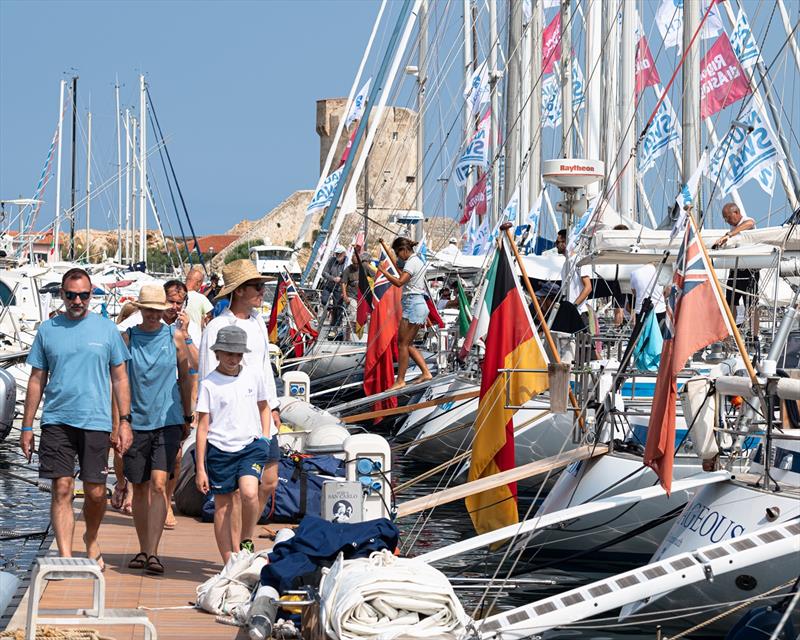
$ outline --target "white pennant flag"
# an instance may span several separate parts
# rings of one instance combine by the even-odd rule
[[[465,149],[455,168],[455,180],[457,185],[461,186],[465,184],[472,166],[477,166],[486,167],[489,163],[489,138],[491,119],[490,117],[491,111],[488,111],[480,123],[476,132],[470,140]]]
[[[726,195],[751,179],[757,179],[762,187],[766,190],[770,187],[767,176],[762,180],[761,174],[762,170],[769,168],[784,157],[767,119],[759,114],[755,107],[743,119],[744,123],[752,127],[752,131],[748,133],[743,127],[733,127],[729,134],[731,140],[726,163],[728,171],[722,175],[721,188],[721,195]]]
[[[655,165],[656,160],[668,149],[679,145],[681,136],[680,124],[668,98],[665,96],[640,146],[638,162],[639,173],[644,174]]]
[[[537,231],[542,209],[544,193],[544,187],[540,192],[537,198],[527,216],[525,222],[530,225],[529,237],[535,238]]]
[[[349,129],[350,125],[356,120],[360,120],[364,114],[372,78],[369,78],[360,90],[353,101],[349,112],[345,122],[345,128]]]
[[[573,111],[576,111],[584,106],[585,102],[585,81],[579,62],[575,59],[571,65],[572,71],[572,95]]]
[[[486,61],[478,67],[471,77],[464,93],[464,97],[472,114],[477,115],[480,111],[482,105],[489,103],[491,99],[488,69]]]
[[[560,124],[562,114],[560,88],[556,75],[552,74],[545,78],[542,84],[542,126],[547,127],[554,128]]]
[[[327,206],[331,203],[333,195],[343,172],[344,166],[342,166],[327,177],[315,194],[307,208],[307,213],[311,213]]]
[[[484,216],[484,221],[478,228],[470,228],[468,235],[466,244],[463,249],[463,253],[470,255],[483,255],[487,253],[491,244],[490,237],[489,216]]]
[[[743,69],[747,69],[755,65],[759,60],[760,55],[758,45],[753,35],[746,15],[743,7],[740,7],[730,40],[732,48],[739,62]]]
[[[680,232],[682,232],[687,220],[687,214],[686,207],[693,206],[695,197],[698,192],[700,178],[707,170],[709,163],[709,155],[707,149],[701,157],[697,167],[686,184],[684,184],[676,199],[679,210],[678,216],[673,226],[670,236],[670,240],[674,239]]]
[[[683,23],[683,0],[662,0],[655,17],[659,30],[664,40],[664,45],[668,48],[680,45],[682,41]],[[701,39],[714,38],[723,32],[723,25],[717,7],[713,6],[711,10],[701,32]],[[709,0],[703,0],[701,7],[701,17],[706,13]]]

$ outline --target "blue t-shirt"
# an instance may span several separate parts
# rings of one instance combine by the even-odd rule
[[[82,429],[111,432],[111,391],[110,366],[120,365],[129,359],[129,353],[116,326],[113,322],[94,313],[89,313],[82,320],[71,320],[65,315],[60,315],[46,321],[40,325],[27,360],[28,365],[48,372],[48,380],[44,393],[44,407],[40,424],[64,424]]]
[[[150,332],[144,331],[137,326],[127,329],[128,345],[131,357],[127,364],[131,396],[132,429],[139,431],[153,430],[171,425],[182,425],[184,415],[177,376],[177,356],[174,341],[174,327],[162,324],[157,331]]]

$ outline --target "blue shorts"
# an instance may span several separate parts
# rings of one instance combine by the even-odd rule
[[[427,319],[429,312],[426,302],[422,294],[415,294],[405,295],[401,297],[402,311],[402,318],[406,319],[409,323],[420,325],[424,324]]]
[[[270,463],[277,462],[280,458],[280,451],[276,437],[268,440],[261,439],[255,440],[238,452],[227,452],[209,444],[206,453],[206,468],[209,479],[210,491],[212,495],[228,494],[238,489],[238,479],[245,476],[253,476],[260,479],[265,465]]]

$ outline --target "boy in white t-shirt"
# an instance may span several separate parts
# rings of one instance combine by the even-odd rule
[[[196,409],[198,415],[197,442],[196,485],[202,493],[212,492],[215,502],[214,531],[219,550],[225,564],[232,553],[243,549],[254,551],[252,539],[260,513],[259,502],[259,485],[263,473],[265,485],[277,486],[277,464],[280,454],[276,438],[270,438],[270,410],[266,384],[262,375],[255,367],[241,367],[242,355],[247,352],[247,333],[235,325],[221,328],[212,347],[219,364],[200,384]],[[233,532],[240,527],[233,527],[233,495],[238,488],[241,499],[241,541],[234,539]]]

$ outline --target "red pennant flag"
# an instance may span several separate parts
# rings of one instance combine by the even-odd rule
[[[692,221],[690,217],[684,236],[684,240],[676,260],[671,294],[668,298],[667,311],[666,334],[653,399],[643,462],[657,473],[661,485],[669,495],[671,487],[675,447],[675,431],[677,388],[677,376],[693,353],[716,341],[723,340],[732,333],[721,299],[711,279],[708,266]]]
[[[486,215],[487,207],[487,197],[486,192],[488,173],[487,171],[478,181],[470,191],[466,198],[463,216],[459,222],[462,224],[466,224],[472,216],[473,212],[480,216]]]
[[[349,156],[354,140],[358,128],[354,128],[343,152],[339,167],[343,166],[346,162]]]
[[[557,14],[544,30],[542,38],[542,57],[543,73],[548,74],[553,72],[553,64],[561,58],[561,38],[560,15]]]
[[[701,61],[700,91],[701,95],[701,117],[706,118],[715,114],[727,106],[745,97],[751,92],[749,83],[726,34],[723,32]]]
[[[637,44],[637,48],[635,64],[635,88],[636,94],[638,97],[645,88],[660,83],[660,78],[645,36],[642,36]]]

